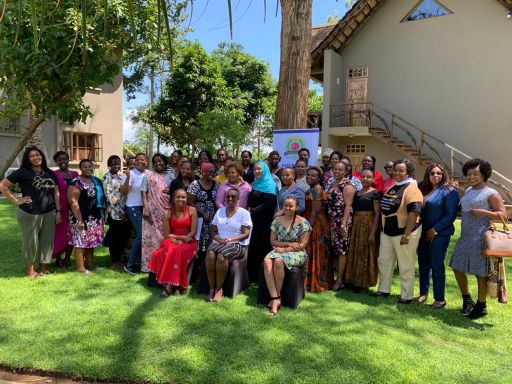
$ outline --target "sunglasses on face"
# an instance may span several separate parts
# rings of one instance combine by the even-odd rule
[[[430,176],[441,176],[444,174],[441,172],[430,172]]]

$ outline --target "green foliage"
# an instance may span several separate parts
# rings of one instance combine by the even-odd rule
[[[197,147],[214,148],[219,146],[231,147],[234,152],[247,141],[250,130],[257,124],[263,114],[267,113],[269,100],[275,95],[275,88],[272,82],[269,67],[243,51],[241,46],[233,44],[222,44],[210,55],[197,43],[187,42],[180,49],[180,57],[176,64],[174,72],[165,83],[162,96],[150,111],[142,110],[139,115],[141,120],[153,125],[164,141],[181,148],[191,145]]]
[[[82,97],[87,89],[97,87],[104,83],[111,83],[120,70],[122,47],[126,46],[129,36],[127,25],[125,2],[120,0],[108,1],[108,12],[104,5],[104,1],[83,0],[79,2],[72,0],[62,0],[53,4],[44,0],[20,0],[4,2],[5,14],[0,26],[0,87],[2,89],[0,119],[16,118],[32,107],[35,118],[43,113],[47,116],[56,115],[60,120],[71,124],[78,120],[85,121],[91,114],[90,110],[83,102]]]
[[[323,107],[323,96],[317,94],[316,89],[309,89],[308,94],[308,112],[317,112],[322,111]]]
[[[218,303],[206,303],[193,287],[180,297],[159,298],[159,290],[146,288],[145,275],[131,276],[108,268],[110,260],[107,249],[96,249],[94,257],[97,268],[92,276],[82,276],[70,270],[54,270],[51,275],[31,280],[23,276],[19,228],[16,222],[16,208],[4,200],[0,202],[0,248],[3,252],[0,267],[0,365],[58,372],[91,382],[104,380],[157,383],[376,383],[512,383],[512,357],[507,351],[512,343],[512,329],[509,306],[488,300],[489,316],[476,321],[469,320],[460,313],[460,297],[453,274],[447,269],[447,307],[436,311],[426,304],[395,305],[401,291],[396,275],[391,298],[379,299],[345,290],[339,292],[309,293],[296,310],[282,308],[274,319],[266,315],[267,309],[256,303],[257,287],[253,283],[245,293]],[[470,278],[470,287],[475,293],[477,280]],[[451,250],[459,233],[451,241]]]

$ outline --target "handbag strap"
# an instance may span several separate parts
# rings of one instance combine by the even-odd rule
[[[495,213],[497,214],[501,221],[502,222],[504,231],[509,231],[509,229],[506,223],[506,220],[509,218],[501,211],[496,211]]]

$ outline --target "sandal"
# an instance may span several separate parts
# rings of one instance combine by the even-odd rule
[[[417,302],[420,303],[425,303],[428,297],[427,295],[421,295],[417,298]]]
[[[212,300],[212,301],[217,302],[221,302],[223,296],[223,292],[222,288],[217,291],[216,291]]]
[[[215,290],[210,288],[209,293],[205,298],[206,303],[207,302],[212,302],[213,300],[213,296],[214,298]]]
[[[269,316],[272,317],[276,316],[281,306],[281,304],[279,304],[276,311],[275,311],[271,309],[270,310],[268,313]],[[270,297],[271,302],[275,300],[280,300],[281,296],[278,296],[274,297]]]
[[[437,300],[433,302],[435,303],[430,304],[432,305],[430,306],[435,309],[439,309],[443,308],[447,305],[446,301],[437,301]]]
[[[171,294],[172,292],[166,287],[164,287],[164,288],[160,295],[161,298],[168,298]]]

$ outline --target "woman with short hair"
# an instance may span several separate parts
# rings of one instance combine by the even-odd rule
[[[371,155],[365,155],[361,160],[361,171],[357,171],[353,173],[353,176],[361,181],[361,175],[362,171],[367,170],[371,170],[374,176],[374,179],[372,187],[381,192],[383,191],[384,187],[384,181],[382,175],[380,171],[376,170],[376,158]]]
[[[123,268],[122,261],[122,257],[131,233],[131,226],[126,217],[125,210],[126,196],[122,194],[122,177],[120,174],[122,164],[120,157],[116,155],[113,155],[108,158],[107,163],[109,170],[103,177],[103,184],[107,205],[107,222],[109,226],[103,244],[109,248],[112,268],[120,270]]]
[[[333,165],[333,176],[332,181],[326,190],[327,196],[327,211],[330,228],[331,251],[333,252],[333,257],[338,257],[338,273],[337,278],[332,288],[335,291],[344,288],[344,275],[352,222],[352,207],[355,190],[351,182],[348,177],[347,166],[341,161]]]
[[[205,265],[210,289],[206,301],[213,301],[220,302],[223,294],[222,288],[228,269],[230,262],[243,257],[249,244],[249,238],[252,225],[250,214],[247,210],[239,206],[240,193],[238,188],[232,187],[225,193],[226,206],[220,207],[212,221],[212,231],[211,233],[212,241],[208,249],[205,260]]]
[[[476,319],[488,314],[486,305],[487,281],[490,270],[490,263],[488,258],[482,255],[481,250],[482,237],[488,228],[492,220],[500,220],[500,214],[507,218],[507,213],[501,197],[497,191],[487,186],[486,182],[492,176],[492,165],[483,159],[473,158],[464,163],[462,170],[469,186],[461,199],[462,214],[461,225],[461,235],[456,244],[450,264],[453,271],[462,296],[462,311],[469,319]],[[468,284],[467,274],[475,275],[478,283],[478,296],[476,304],[472,300]]]
[[[226,195],[228,190],[235,188],[239,191],[239,197],[237,200],[237,206],[241,207],[245,209],[247,208],[248,197],[252,189],[250,184],[242,179],[242,169],[234,162],[230,162],[226,161],[224,172],[226,175],[228,180],[219,186],[216,197],[216,208],[219,209],[226,207],[227,205]]]
[[[446,305],[445,296],[445,272],[444,259],[451,237],[455,230],[453,223],[456,218],[459,198],[456,190],[448,184],[448,175],[441,164],[433,163],[426,167],[423,181],[419,187],[424,197],[421,214],[422,226],[422,233],[417,250],[418,256],[420,291],[418,302],[425,302],[427,298],[430,284],[430,276],[432,271],[432,276],[434,299],[433,308],[442,308]]]
[[[305,264],[307,260],[307,254],[305,250],[309,239],[311,228],[309,222],[304,218],[298,215],[298,199],[294,196],[288,196],[284,198],[283,209],[283,214],[275,218],[271,225],[271,242],[273,249],[265,258],[263,263],[265,279],[270,296],[269,310],[269,316],[275,316],[281,305],[281,289],[283,284],[285,272],[285,267],[289,269],[296,266],[301,266]]]
[[[101,180],[93,176],[94,167],[92,161],[88,159],[82,159],[79,164],[81,174],[72,181],[68,191],[68,200],[70,207],[70,223],[71,243],[75,248],[75,254],[76,268],[77,272],[84,274],[90,274],[93,267],[93,259],[94,249],[102,246],[103,242],[104,226],[103,215],[106,204],[105,194]]]
[[[284,214],[284,202],[287,196],[294,196],[297,200],[298,204],[297,211],[298,214],[302,214],[305,209],[305,196],[303,191],[298,186],[295,182],[295,171],[292,167],[283,168],[282,176],[281,177],[283,185],[279,192],[277,196],[277,211],[274,217],[280,216]]]
[[[249,183],[250,185],[254,180],[254,164],[250,161],[252,161],[252,154],[249,150],[244,150],[241,154],[242,174],[243,180]]]
[[[55,173],[58,183],[60,200],[61,218],[61,222],[56,225],[55,229],[53,251],[53,256],[56,260],[56,264],[60,266],[70,267],[70,258],[73,248],[69,243],[69,219],[68,212],[69,208],[67,198],[67,190],[69,185],[74,178],[78,176],[78,172],[69,170],[69,155],[63,151],[59,151],[54,154],[53,159],[59,168]],[[60,258],[64,253],[64,259]]]
[[[190,185],[193,181],[199,179],[194,174],[192,165],[191,161],[187,158],[183,156],[179,161],[180,164],[179,171],[176,178],[170,183],[169,188],[170,204],[172,204],[172,197],[174,193],[177,189],[183,189],[187,190]]]
[[[21,230],[21,243],[22,247],[21,254],[26,266],[26,275],[31,278],[49,273],[47,266],[52,261],[52,254],[55,226],[61,222],[61,211],[58,181],[53,171],[49,169],[43,152],[35,146],[26,148],[23,154],[20,168],[12,172],[0,182],[0,191],[5,198],[19,207],[16,214]],[[16,197],[10,189],[14,184],[18,184],[21,190],[22,197]],[[41,270],[39,274],[35,270],[40,266]]]
[[[396,183],[388,192],[383,195],[381,202],[381,208],[383,228],[380,238],[380,243],[378,263],[380,284],[374,297],[385,297],[390,295],[393,273],[397,260],[398,264],[401,289],[399,304],[409,304],[413,301],[415,272],[415,260],[416,252],[421,233],[421,226],[420,215],[423,202],[423,196],[412,176],[414,172],[414,165],[408,160],[396,160],[394,166]]]
[[[305,193],[310,189],[310,187],[307,182],[306,177],[306,170],[309,169],[305,160],[300,159],[296,161],[294,169],[295,171],[295,182],[300,189]]]
[[[142,239],[141,246],[141,272],[147,272],[149,260],[154,249],[157,249],[163,238],[163,229],[162,222],[165,211],[169,208],[169,186],[172,180],[172,176],[167,170],[168,160],[162,153],[155,153],[151,159],[153,169],[146,172],[142,180],[141,189],[143,205]]]

